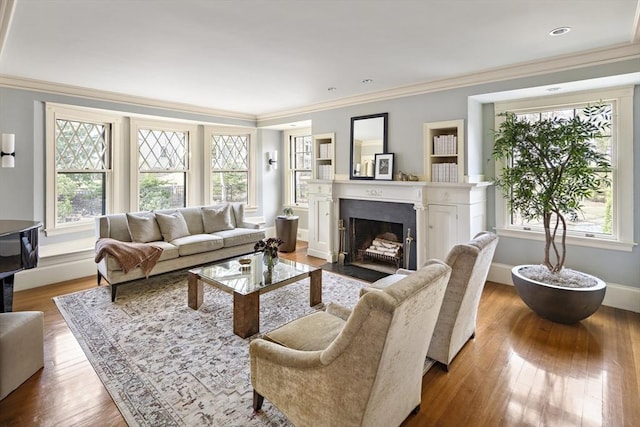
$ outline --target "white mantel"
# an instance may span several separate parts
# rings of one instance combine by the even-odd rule
[[[486,187],[491,185],[487,182],[475,183],[437,183],[418,181],[337,180],[333,181],[315,181],[309,181],[309,255],[324,258],[331,262],[337,259],[339,237],[337,221],[340,216],[340,199],[350,199],[413,204],[416,211],[416,234],[427,238],[421,238],[416,252],[418,265],[422,265],[428,258],[438,258],[443,259],[454,244],[470,240],[475,234],[486,229]]]

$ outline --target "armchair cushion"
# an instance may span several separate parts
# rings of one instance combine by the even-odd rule
[[[266,334],[263,338],[288,348],[307,351],[322,350],[326,349],[341,331],[344,326],[345,321],[340,318],[322,311],[301,318]],[[313,330],[313,335],[307,332]]]

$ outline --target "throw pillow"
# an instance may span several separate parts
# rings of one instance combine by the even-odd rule
[[[203,208],[202,210],[203,224],[205,233],[210,233],[218,231],[234,229],[232,222],[231,224],[230,210],[230,206],[228,204],[220,208]]]
[[[176,212],[169,214],[156,213],[156,218],[165,241],[169,242],[181,237],[184,237],[190,235],[185,219],[177,210]]]
[[[162,236],[155,217],[153,213],[130,214],[126,214],[129,231],[133,242],[145,243],[162,240]]]

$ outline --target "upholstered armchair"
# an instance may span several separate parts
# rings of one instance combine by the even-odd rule
[[[434,260],[413,274],[382,290],[365,288],[352,311],[336,304],[328,304],[326,312],[317,312],[294,321],[267,334],[264,339],[256,339],[250,343],[251,379],[254,390],[254,410],[260,410],[265,397],[282,412],[293,424],[303,426],[397,426],[413,411],[419,410],[424,361],[450,274],[450,268],[440,261]]]
[[[489,232],[480,232],[470,242],[456,245],[450,250],[444,262],[451,267],[452,271],[433,335],[432,335],[427,356],[443,365],[446,371],[451,362],[467,341],[475,336],[476,321],[479,302],[498,241],[497,235]],[[383,288],[403,278],[412,271],[400,269],[394,274],[375,282],[372,286],[378,288]]]

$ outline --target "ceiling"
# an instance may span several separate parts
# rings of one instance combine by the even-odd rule
[[[622,46],[640,47],[639,0],[367,0],[246,0],[242,1],[168,0],[2,0],[0,42],[0,75],[74,86],[257,116],[269,116],[362,96],[496,70],[508,70],[515,65],[562,58],[579,53]],[[549,36],[550,30],[563,26],[571,27],[571,31],[561,36]]]

